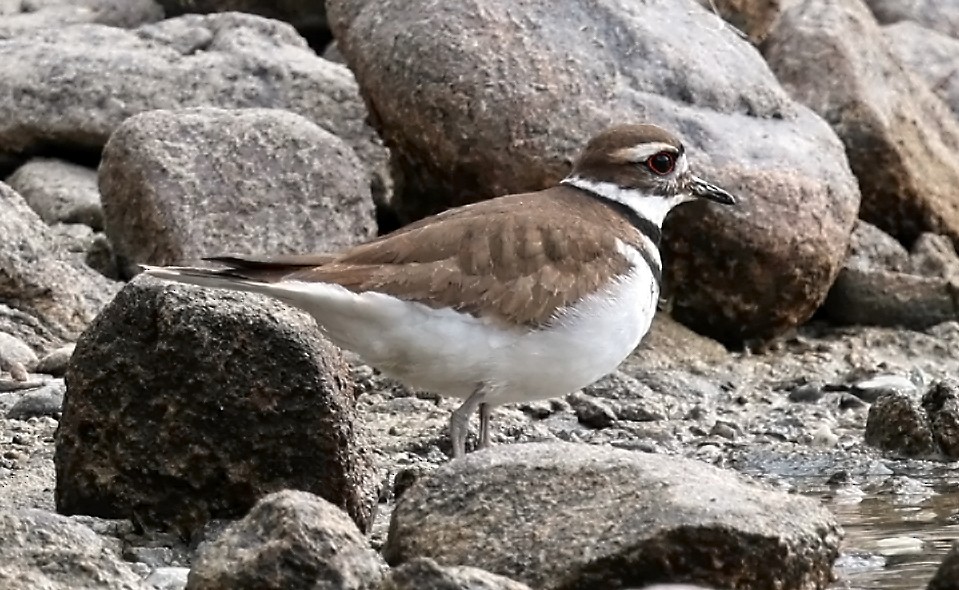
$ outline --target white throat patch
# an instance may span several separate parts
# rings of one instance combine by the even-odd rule
[[[635,189],[625,189],[614,183],[588,179],[578,176],[569,176],[561,183],[590,192],[612,201],[617,202],[628,207],[642,217],[661,227],[667,213],[676,206],[692,199],[689,195],[681,194],[670,197],[652,196]]]

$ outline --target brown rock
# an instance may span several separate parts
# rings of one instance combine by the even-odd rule
[[[875,16],[880,23],[887,24],[907,20],[915,21],[921,25],[954,37],[959,38],[959,5],[953,0],[865,0]]]
[[[935,440],[944,456],[951,460],[959,460],[959,382],[950,379],[936,382],[923,397],[922,402],[923,408],[927,413]]]
[[[189,575],[185,590],[231,590],[240,589],[273,590],[376,590],[387,568],[382,558],[370,548],[366,538],[343,511],[319,497],[302,491],[287,490],[271,494],[258,502],[243,519],[231,525],[212,542],[201,545]]]
[[[699,0],[700,4],[707,10],[716,10],[721,17],[747,36],[752,43],[757,44],[765,39],[782,10],[782,6],[793,0]]]
[[[402,496],[393,513],[384,555],[393,566],[424,556],[440,564],[473,566],[526,583],[533,588],[573,590],[636,588],[663,580],[680,580],[719,587],[801,589],[826,587],[831,578],[831,566],[838,553],[840,533],[834,519],[818,502],[751,484],[738,475],[693,460],[579,444],[557,443],[512,444],[470,454],[465,459],[453,461],[418,479]]]
[[[786,9],[765,44],[766,59],[793,96],[825,117],[844,141],[848,158],[863,193],[861,216],[908,245],[923,231],[943,233],[959,241],[959,198],[954,188],[959,185],[959,125],[941,100],[902,67],[884,38],[880,27],[861,0],[803,0]]]
[[[864,437],[866,443],[898,456],[907,457],[930,457],[938,451],[927,415],[918,397],[903,392],[891,392],[881,396],[870,406]]]
[[[344,509],[363,530],[370,524],[380,485],[364,439],[357,430],[354,392],[347,368],[337,350],[320,336],[311,317],[267,298],[137,279],[127,285],[77,342],[66,378],[67,388],[56,443],[56,502],[59,513],[126,518],[191,534],[211,518],[241,517],[265,494],[289,488],[313,492]]]
[[[922,79],[935,95],[945,102],[955,117],[959,117],[959,72],[955,66],[959,57],[959,38],[952,37],[909,21],[904,21],[883,27],[883,32],[889,46],[907,70]]]
[[[118,286],[62,250],[57,240],[56,232],[46,225],[17,193],[4,183],[0,183],[0,330],[19,338],[36,350],[47,350],[76,339],[117,290]]]
[[[112,133],[126,118],[145,111],[203,106],[226,108],[275,108],[296,112],[349,143],[367,167],[373,197],[386,201],[392,185],[387,163],[388,154],[377,136],[366,123],[367,110],[359,96],[355,79],[346,67],[319,58],[289,24],[247,14],[225,13],[205,16],[187,15],[128,30],[98,25],[76,25],[22,34],[0,45],[0,148],[0,161],[46,149],[53,144],[62,149],[99,151]],[[62,75],[64,62],[70,64],[69,75]]]
[[[690,206],[676,213],[666,229],[667,284],[684,286],[672,292],[674,317],[698,330],[727,342],[774,335],[805,321],[820,304],[841,265],[858,207],[858,193],[838,140],[820,119],[788,98],[754,49],[692,0],[659,0],[641,3],[613,0],[530,1],[518,5],[473,1],[439,4],[422,0],[400,3],[371,0],[329,0],[326,9],[340,49],[356,75],[381,131],[393,151],[405,183],[395,202],[402,218],[410,219],[454,205],[512,192],[542,188],[561,179],[588,137],[613,122],[645,119],[681,134],[698,171],[742,197],[739,210]]]
[[[373,206],[363,166],[346,143],[300,116],[286,111],[259,109],[226,110],[208,108],[173,111],[153,111],[131,117],[118,128],[104,150],[100,178],[108,236],[118,256],[129,262],[169,264],[220,254],[324,252],[367,240],[376,233]]]

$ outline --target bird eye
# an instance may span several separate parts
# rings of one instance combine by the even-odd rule
[[[673,169],[675,165],[675,155],[669,152],[663,151],[650,156],[645,162],[647,167],[654,173],[660,175],[665,175],[670,173]]]

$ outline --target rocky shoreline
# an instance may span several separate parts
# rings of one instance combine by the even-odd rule
[[[882,0],[709,1],[452,3],[334,0],[325,2],[52,0],[0,0],[0,588],[150,588],[535,589],[640,588],[788,589],[956,587],[959,447],[959,103],[953,87],[959,62],[959,7],[937,0],[902,7]],[[353,244],[437,210],[507,192],[543,188],[561,177],[584,139],[608,121],[652,120],[681,134],[705,172],[741,197],[742,207],[727,216],[691,206],[666,225],[666,293],[651,334],[617,372],[572,395],[495,409],[493,447],[452,462],[446,421],[457,401],[404,388],[324,341],[307,315],[265,298],[168,284],[136,275],[137,264],[185,263],[210,254],[321,251]],[[896,506],[874,520],[862,515],[877,501]]]

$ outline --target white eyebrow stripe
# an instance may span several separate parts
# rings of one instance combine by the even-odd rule
[[[673,154],[677,154],[677,147],[671,144],[659,142],[655,142],[637,145],[627,148],[622,148],[613,152],[610,157],[619,160],[637,163],[645,161],[651,156],[663,151],[666,151]]]

